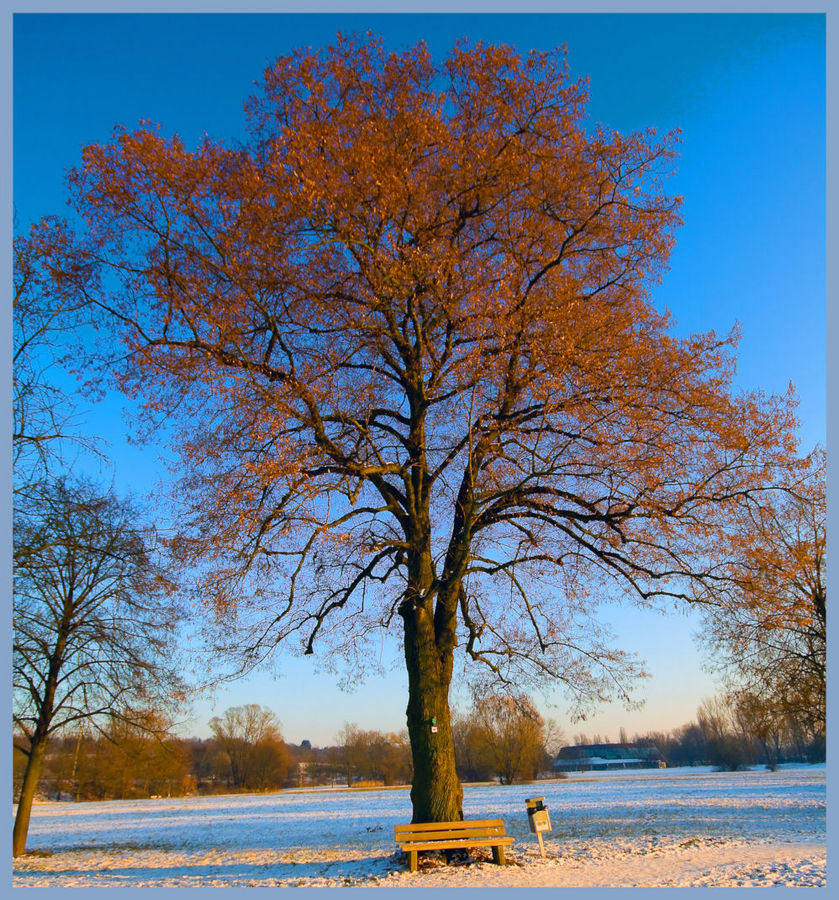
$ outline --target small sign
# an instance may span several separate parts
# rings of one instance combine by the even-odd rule
[[[536,833],[551,831],[551,826],[546,810],[542,818],[538,812],[534,817],[534,827]]]
[[[433,726],[435,725],[431,726],[431,733],[437,733],[438,731],[438,730],[437,726]]]
[[[531,831],[535,833],[546,832],[551,830],[551,825],[547,808],[539,810],[535,810],[530,813],[530,819]]]

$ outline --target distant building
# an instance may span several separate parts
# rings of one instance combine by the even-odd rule
[[[611,743],[569,746],[561,749],[553,767],[557,772],[586,771],[597,771],[611,769],[649,768],[664,768],[666,763],[659,750],[654,745],[629,743]]]

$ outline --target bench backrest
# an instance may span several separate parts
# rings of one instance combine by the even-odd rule
[[[504,820],[499,819],[467,820],[447,822],[419,823],[395,826],[395,840],[399,843],[467,838],[480,838],[501,837],[505,836]]]

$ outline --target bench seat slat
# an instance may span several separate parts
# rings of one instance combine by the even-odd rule
[[[475,820],[472,819],[444,822],[412,823],[393,826],[397,832],[405,830],[423,829],[423,830],[446,829],[493,826],[504,827],[504,820],[496,818],[497,819]]]
[[[496,838],[476,839],[464,838],[452,839],[442,842],[427,841],[421,842],[413,842],[399,845],[402,850],[433,850],[445,848],[484,846],[510,845],[515,840],[511,837],[494,837]]]
[[[484,837],[505,836],[504,829],[471,828],[469,829],[464,829],[428,832],[419,831],[397,834],[395,838],[398,841],[431,840],[443,840],[451,838],[466,837]]]

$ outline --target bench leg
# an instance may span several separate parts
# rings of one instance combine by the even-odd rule
[[[409,850],[409,863],[410,871],[415,873],[418,869],[418,854],[416,850]]]
[[[502,845],[492,846],[493,858],[495,863],[501,866],[505,866],[506,864],[505,859],[504,846]]]

